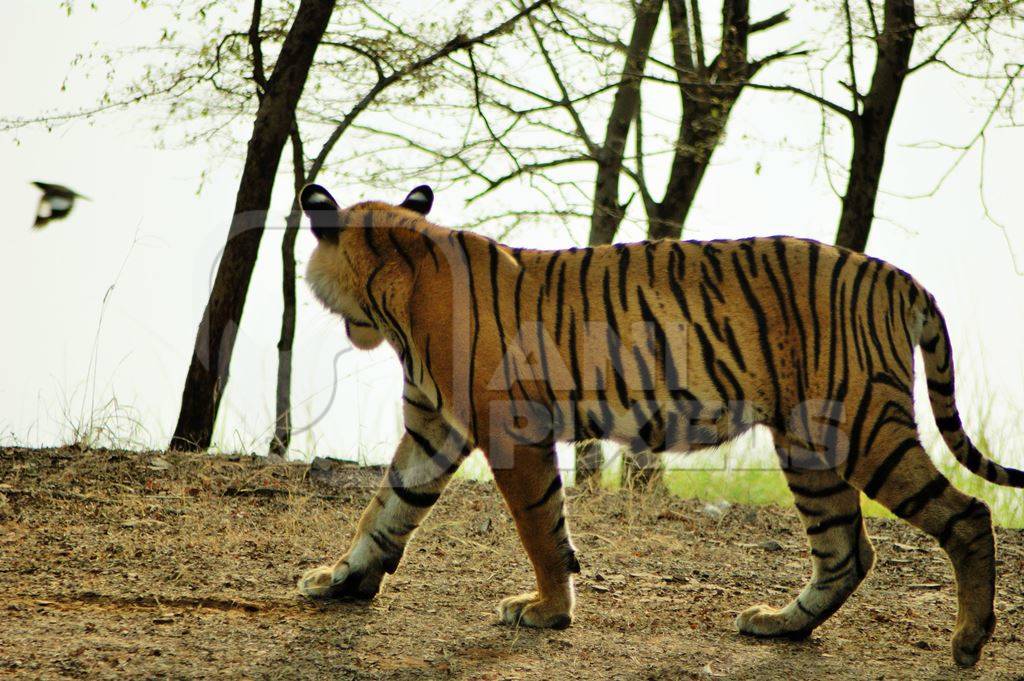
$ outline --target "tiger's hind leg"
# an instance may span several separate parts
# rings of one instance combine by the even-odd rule
[[[574,598],[572,574],[581,571],[568,532],[564,510],[564,494],[553,445],[513,446],[511,442],[493,443],[487,454],[495,479],[515,521],[519,537],[534,568],[538,590],[503,599],[497,608],[502,621],[508,624],[560,629],[568,627],[572,621]]]
[[[833,470],[802,470],[784,465],[784,471],[808,536],[813,569],[811,580],[796,598],[783,608],[777,609],[764,605],[756,605],[741,613],[736,620],[737,629],[744,634],[766,637],[804,638],[836,611],[857,588],[873,564],[874,552],[862,520],[859,492],[848,484]]]
[[[990,510],[983,502],[960,492],[936,469],[918,440],[916,429],[901,428],[890,431],[873,450],[870,459],[858,461],[849,479],[867,495],[884,505],[896,515],[933,536],[946,552],[953,566],[957,582],[958,614],[952,644],[954,660],[962,666],[973,666],[994,629],[995,547]]]

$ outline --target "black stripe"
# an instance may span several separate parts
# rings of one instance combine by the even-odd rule
[[[893,513],[900,518],[909,518],[915,515],[923,509],[928,503],[937,498],[949,487],[950,483],[945,477],[939,475],[925,485],[921,490],[906,499],[893,509]]]
[[[373,213],[371,210],[367,210],[364,215],[363,225],[364,227],[364,239],[368,248],[374,256],[379,258],[380,254],[379,250],[374,242],[373,235]]]
[[[774,404],[774,419],[772,425],[779,429],[784,426],[779,380],[771,348],[771,342],[768,327],[767,318],[742,268],[738,253],[733,253],[734,270],[744,296],[757,322],[759,332],[758,336],[767,369],[769,373],[773,391],[771,398]]]
[[[431,443],[427,437],[413,430],[407,426],[406,431],[420,449],[437,465],[442,469],[444,475],[451,475],[459,467],[459,460],[453,460],[439,450]]]
[[[488,242],[490,273],[490,282],[493,312],[501,349],[501,361],[505,382],[505,387],[511,401],[513,401],[510,359],[507,347],[505,331],[503,325],[500,308],[500,297],[498,276],[499,264],[499,255],[497,245],[493,242]]]
[[[709,288],[719,303],[724,303],[725,299],[724,295],[710,275],[704,262],[701,263],[702,283]]]
[[[881,372],[876,372],[871,377],[871,381],[880,384],[887,385],[894,388],[903,395],[911,393],[911,387],[890,374]]]
[[[435,270],[439,271],[439,261],[436,252],[436,246],[434,243],[432,238],[425,233],[420,232],[421,236],[423,236],[426,246],[435,266]]]
[[[851,427],[850,434],[850,442],[845,469],[844,478],[849,479],[852,475],[855,466],[859,456],[863,450],[861,446],[861,439],[863,428],[867,415],[867,410],[872,398],[873,385],[870,381],[866,384],[865,389],[858,406],[858,410]]]
[[[718,281],[722,281],[724,274],[723,269],[718,259],[719,247],[713,242],[706,242],[703,247],[702,252],[705,257],[710,264]]]
[[[917,429],[912,417],[907,414],[905,407],[893,401],[889,401],[885,403],[880,414],[876,419],[869,435],[863,445],[858,448],[858,452],[870,452],[874,450],[875,442],[877,438],[885,427],[894,424],[904,426],[910,429]],[[890,413],[895,411],[895,415]]]
[[[472,264],[465,241],[465,232],[458,232],[457,238],[462,250],[465,261],[471,305],[471,313],[473,320],[473,328],[470,343],[470,352],[468,372],[468,396],[470,415],[471,436],[474,441],[478,441],[477,422],[477,417],[475,401],[474,378],[476,366],[477,345],[480,333],[480,319],[475,285]]]
[[[428,508],[435,504],[440,497],[440,493],[423,493],[413,491],[405,487],[399,471],[394,466],[390,466],[388,473],[388,482],[393,492],[404,502],[412,506],[420,508]]]
[[[403,401],[411,406],[412,406],[423,411],[431,412],[432,413],[437,411],[434,406],[417,401],[403,395]]]
[[[606,340],[608,353],[612,364],[615,385],[620,404],[625,408],[629,406],[628,392],[623,375],[624,371],[621,353],[621,340],[615,337],[618,326],[611,296],[609,270],[606,268],[603,279],[603,294],[607,319]]]
[[[866,360],[865,355],[862,353],[860,344],[858,341],[858,334],[861,329],[859,316],[856,313],[859,308],[860,302],[858,298],[863,279],[867,270],[867,263],[862,261],[858,265],[851,291],[850,300],[851,311],[850,322],[854,335],[854,348],[859,367],[862,369],[866,368],[865,364]],[[868,320],[869,323],[873,320]]]
[[[395,250],[411,271],[415,273],[415,266],[410,256],[402,247],[395,235],[396,226],[388,229],[388,237],[390,242]]]
[[[838,582],[845,580],[849,575],[851,571],[850,569],[845,569],[832,574],[829,577],[816,580],[813,584],[816,590],[823,591],[831,591],[830,586]],[[852,552],[849,557],[853,556]]]
[[[849,514],[833,516],[821,522],[807,528],[806,533],[809,535],[818,535],[837,527],[852,525],[860,520],[860,512],[859,510]]]
[[[800,341],[802,361],[805,365],[809,359],[808,355],[806,331],[800,311],[794,284],[790,271],[784,242],[783,238],[776,238],[774,242],[776,257],[786,285],[789,302],[791,306]],[[806,385],[806,381],[800,381],[800,385]]]
[[[775,295],[778,304],[777,308],[782,314],[784,324],[788,330],[790,325],[790,321],[788,307],[785,296],[769,260],[767,253],[762,253],[762,260],[771,288]]]
[[[724,319],[724,328],[726,341],[728,346],[739,369],[744,372],[747,372],[746,363],[728,318]]]
[[[618,244],[614,247],[618,250],[619,256],[619,266],[618,270],[619,284],[619,294],[621,306],[624,311],[628,311],[627,290],[626,282],[630,263],[630,248],[625,245]]]
[[[703,303],[704,316],[709,325],[715,337],[720,341],[724,340],[722,333],[717,320],[717,316],[715,313],[714,306],[708,293],[708,288],[703,281],[697,286]]]
[[[692,326],[697,336],[701,350],[701,354],[705,367],[705,371],[716,389],[722,402],[727,401],[728,395],[727,390],[718,375],[716,368],[719,364],[716,361],[712,345],[706,333],[700,324],[694,323]]]
[[[589,320],[589,297],[587,294],[587,277],[593,253],[593,249],[587,247],[584,251],[580,266],[579,275],[579,283],[583,308],[583,315],[581,321],[585,322]]]
[[[970,518],[975,517],[990,516],[990,512],[986,506],[976,498],[972,498],[967,505],[962,511],[950,517],[941,531],[934,535],[939,542],[944,548],[952,536],[953,529],[958,523]]]
[[[613,432],[614,422],[614,415],[611,411],[607,395],[603,373],[600,367],[595,367],[595,385],[598,386],[596,393],[597,400],[601,411],[601,416],[602,420],[601,427],[602,434],[606,436]]]
[[[971,443],[968,447],[968,453],[964,463],[966,468],[973,473],[977,472],[981,466],[982,462],[984,458],[980,451]]]
[[[638,344],[634,342],[633,349],[633,357],[637,367],[644,397],[649,400],[656,399],[654,392],[655,387],[655,383],[648,365]]]
[[[925,353],[930,354],[934,353],[936,349],[941,336],[940,334],[936,334],[932,339],[927,341],[922,340],[918,343],[920,347]]]
[[[573,382],[573,387],[569,393],[569,399],[573,406],[574,418],[574,438],[577,442],[582,439],[582,430],[583,424],[578,409],[578,398],[583,389],[583,378],[579,362],[579,358],[582,354],[579,348],[576,330],[575,310],[570,308],[569,315],[567,344],[569,352],[570,370]]]
[[[513,305],[515,310],[516,332],[521,333],[522,322],[521,305],[521,300],[522,288],[526,272],[526,268],[520,265],[520,269],[516,281],[514,289]]]
[[[691,320],[691,316],[690,312],[683,289],[680,284],[680,281],[684,281],[685,267],[685,262],[682,250],[678,243],[674,243],[669,257],[670,263],[670,269],[677,269],[676,274],[668,276],[668,282],[672,293],[683,316],[687,321]]]
[[[526,506],[525,510],[529,511],[537,508],[547,503],[562,487],[562,481],[560,476],[557,473],[540,499],[530,505]]]
[[[820,253],[820,245],[816,242],[809,242],[809,252],[808,265],[809,269],[808,278],[809,309],[810,309],[813,333],[814,365],[815,370],[819,369],[820,328],[819,313],[817,309],[816,297],[817,293],[817,270]]]
[[[843,328],[837,329],[837,320],[842,325],[840,317],[844,314],[842,300],[837,303],[837,298],[841,297],[840,276],[844,265],[848,257],[846,250],[841,250],[833,268],[830,280],[829,299],[829,309],[831,329],[831,340],[829,344],[829,358],[826,367],[828,371],[828,389],[825,398],[830,399],[834,396],[836,357],[838,346],[836,339]]]
[[[820,517],[825,514],[825,512],[811,509],[803,505],[798,502],[797,501],[794,505],[801,514],[807,517],[811,518],[816,517]]]
[[[656,246],[656,242],[646,241],[644,244],[644,249],[647,267],[647,279],[649,288],[654,288],[654,251]]]
[[[955,432],[962,429],[962,423],[958,413],[954,413],[943,417],[937,417],[935,420],[936,425],[941,432]]]
[[[561,343],[562,329],[564,317],[565,276],[566,262],[562,261],[557,277],[556,295],[555,341],[557,345]],[[586,295],[584,291],[582,295]]]
[[[874,499],[885,483],[893,471],[899,464],[905,455],[916,447],[920,447],[918,440],[914,436],[906,439],[891,453],[886,458],[876,469],[867,484],[863,489],[864,493],[870,498]]]
[[[384,571],[389,574],[393,574],[396,570],[404,552],[405,547],[392,541],[379,532],[375,531],[370,533],[370,537],[382,551],[381,565]]]
[[[943,396],[948,397],[954,395],[954,384],[952,380],[945,382],[934,381],[930,379],[927,382],[927,386],[929,390]]]
[[[792,492],[801,496],[809,498],[826,498],[850,490],[850,486],[845,482],[840,482],[832,486],[821,488],[812,488],[806,487],[789,482],[789,487]]]
[[[549,406],[558,412],[552,415],[555,420],[552,424],[553,432],[557,432],[563,421],[561,408],[551,385],[547,348],[547,339],[546,328],[543,322],[543,304],[545,296],[541,295],[537,299],[536,315],[537,327],[537,341],[542,373],[540,379],[549,399]]]
[[[750,268],[752,276],[758,276],[758,267],[753,245],[755,240],[753,238],[749,238],[742,241],[739,246],[740,249],[746,258],[749,269]]]
[[[799,609],[805,614],[814,619],[817,619],[818,615],[813,612],[803,605],[798,596],[796,603]]]
[[[382,552],[388,555],[400,552],[402,548],[401,545],[387,537],[380,530],[375,530],[369,533],[370,539],[380,548]]]
[[[549,294],[552,287],[551,280],[557,261],[562,251],[553,251],[548,254],[549,258],[548,263],[545,270],[543,287],[546,294]]]

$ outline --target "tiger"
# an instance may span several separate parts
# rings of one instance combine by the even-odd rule
[[[390,344],[402,365],[404,432],[380,486],[362,514],[349,547],[335,563],[306,571],[297,584],[305,597],[372,599],[387,575],[395,572],[409,541],[467,455],[482,449],[535,573],[536,590],[499,601],[497,615],[508,625],[561,629],[571,625],[575,611],[574,577],[581,569],[566,519],[564,485],[556,461],[555,443],[610,440],[655,452],[685,452],[718,446],[756,427],[767,428],[807,535],[812,571],[808,584],[783,608],[755,604],[735,618],[738,633],[759,637],[804,638],[840,608],[871,570],[875,554],[862,516],[861,493],[939,541],[955,571],[958,608],[951,653],[960,666],[973,666],[994,630],[995,546],[990,509],[982,501],[958,491],[934,466],[921,443],[913,408],[915,348],[921,348],[931,410],[946,445],[965,468],[994,484],[1024,488],[1024,474],[984,457],[964,431],[955,401],[953,357],[949,332],[932,295],[904,271],[878,258],[811,240],[786,236],[706,241],[662,240],[550,250],[511,247],[471,231],[447,229],[427,220],[435,196],[428,185],[417,186],[397,205],[370,200],[342,208],[325,188],[308,184],[299,200],[316,240],[305,275],[315,297],[342,320],[351,343],[362,350]]]

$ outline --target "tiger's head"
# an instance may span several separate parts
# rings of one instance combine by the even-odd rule
[[[427,214],[433,204],[433,192],[429,186],[421,185],[413,189],[399,205],[378,201],[364,201],[343,209],[325,188],[316,184],[307,184],[300,193],[300,205],[307,216],[317,243],[307,266],[306,279],[316,297],[330,310],[344,318],[347,333],[353,344],[360,349],[373,349],[384,340],[373,313],[373,301],[367,298],[367,283],[373,268],[386,266],[381,257],[381,250],[388,248],[389,239],[382,236],[385,229],[399,227]]]

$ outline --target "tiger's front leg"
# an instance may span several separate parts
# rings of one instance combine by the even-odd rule
[[[554,446],[516,446],[513,457],[511,443],[492,443],[492,448],[487,453],[497,485],[506,501],[517,526],[517,531],[535,571],[537,590],[502,600],[497,609],[504,623],[534,627],[564,629],[571,624],[574,604],[573,574],[581,570],[566,526],[562,481],[557,466]]]
[[[349,548],[335,564],[311,569],[298,582],[298,591],[307,596],[317,598],[372,598],[378,592],[384,575],[394,573],[410,538],[440,496],[453,474],[470,449],[463,438],[436,413],[408,401],[405,408],[406,431],[398,446],[392,462],[377,492],[363,513]]]

